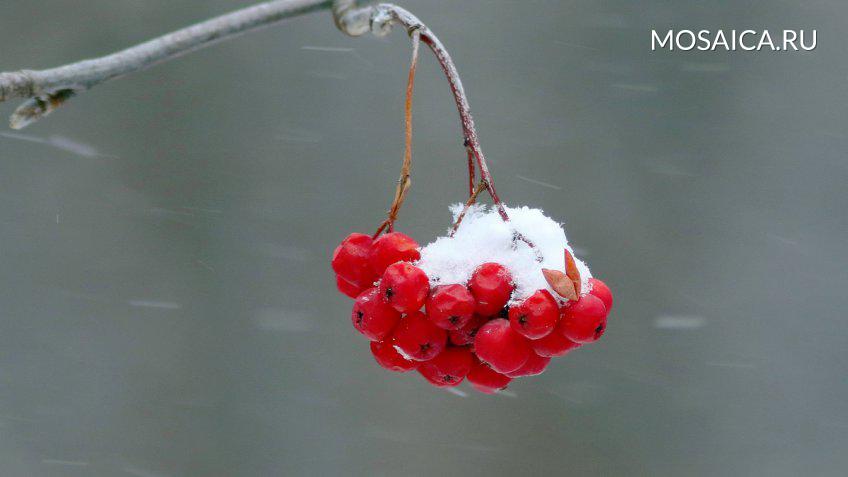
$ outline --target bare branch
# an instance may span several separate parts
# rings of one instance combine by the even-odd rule
[[[392,211],[381,229],[392,224],[409,186],[408,169],[411,156],[411,96],[418,42],[423,42],[433,52],[447,79],[459,113],[463,134],[463,141],[468,157],[470,204],[484,188],[489,193],[502,219],[509,223],[509,216],[497,193],[479,142],[469,103],[457,70],[448,52],[436,35],[414,15],[399,6],[385,3],[376,5],[359,6],[357,0],[273,0],[223,15],[165,35],[107,56],[77,62],[45,70],[24,70],[0,73],[0,102],[13,98],[28,98],[13,114],[10,121],[11,128],[19,129],[48,114],[77,94],[103,82],[142,69],[249,31],[278,22],[284,19],[322,9],[331,8],[336,26],[343,32],[352,36],[360,36],[370,32],[378,36],[389,34],[393,25],[400,24],[413,39],[414,51],[407,93],[406,123],[407,129],[404,167]],[[480,173],[480,186],[474,189],[475,161]],[[523,241],[533,248],[533,244],[515,230],[515,239]]]
[[[249,31],[278,22],[284,19],[331,7],[332,0],[275,0],[238,10],[176,31],[104,57],[85,60],[46,70],[24,70],[0,73],[0,102],[14,98],[28,98],[12,115],[10,123],[12,128],[19,129],[48,114],[71,97],[101,83],[179,56]]]

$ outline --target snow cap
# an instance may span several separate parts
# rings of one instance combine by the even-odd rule
[[[512,275],[515,286],[511,301],[518,301],[541,289],[546,289],[556,298],[563,300],[548,284],[542,272],[542,268],[565,271],[564,248],[575,255],[568,242],[562,225],[548,217],[540,209],[525,207],[505,207],[511,222],[504,222],[494,207],[477,204],[470,207],[453,237],[442,236],[421,249],[421,258],[416,265],[425,271],[432,285],[457,283],[466,285],[476,267],[486,262],[496,262],[506,267]],[[589,268],[575,256],[576,264],[580,273],[582,294],[589,292],[588,279],[592,276]],[[465,204],[455,204],[450,207],[455,221]],[[531,249],[526,243],[513,237],[517,231],[534,244],[535,249]],[[537,262],[538,255],[543,259]]]

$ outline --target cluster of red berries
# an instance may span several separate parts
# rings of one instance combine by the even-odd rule
[[[513,378],[542,374],[552,357],[562,356],[583,344],[597,341],[605,332],[607,315],[614,302],[609,288],[599,279],[589,279],[591,291],[561,306],[548,290],[539,290],[520,302],[507,305],[514,289],[511,273],[499,263],[484,263],[475,270],[467,284],[442,284],[432,287],[425,272],[411,263],[420,259],[419,246],[411,237],[398,232],[389,232],[374,240],[369,235],[351,233],[335,250],[332,260],[339,291],[355,299],[351,317],[354,327],[370,341],[372,354],[380,366],[399,373],[416,370],[435,387],[456,386],[465,378],[479,391],[489,394],[504,389]]]

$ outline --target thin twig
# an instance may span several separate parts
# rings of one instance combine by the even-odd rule
[[[389,232],[393,232],[393,226],[411,184],[410,172],[412,160],[412,110],[414,86],[414,82],[417,65],[420,40],[420,33],[417,29],[411,33],[412,45],[412,50],[406,90],[405,107],[405,139],[404,158],[394,198],[387,219],[383,222],[374,235],[375,239],[386,227]]]
[[[478,196],[487,186],[487,183],[484,181],[480,181],[476,187],[477,188],[473,188],[469,197],[462,210],[458,216],[449,233],[449,237],[453,237],[470,207],[475,203]]]
[[[19,129],[48,114],[73,96],[103,82],[134,72],[237,35],[279,22],[284,19],[331,7],[332,0],[276,0],[262,3],[213,18],[103,57],[85,60],[45,70],[24,70],[0,73],[0,102],[14,98],[28,98],[13,114],[10,121],[11,128]]]
[[[468,162],[468,174],[469,196],[473,194],[474,190],[475,174],[474,155],[472,150],[470,148],[466,147]]]

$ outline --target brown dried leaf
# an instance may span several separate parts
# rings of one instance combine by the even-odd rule
[[[553,290],[562,297],[568,300],[577,300],[578,296],[572,281],[566,274],[561,271],[542,268],[542,272],[546,280]]]
[[[579,296],[581,292],[581,279],[580,274],[573,256],[566,248],[565,250],[565,266],[566,274],[573,284],[574,289],[577,295]]]

